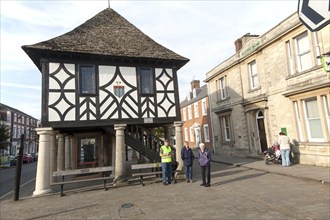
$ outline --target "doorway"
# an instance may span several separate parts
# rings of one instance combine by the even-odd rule
[[[256,113],[257,125],[258,133],[260,148],[261,153],[267,150],[268,149],[266,135],[264,123],[264,115],[262,111],[260,110]]]

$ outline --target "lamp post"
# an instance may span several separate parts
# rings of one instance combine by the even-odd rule
[[[20,183],[21,177],[22,161],[24,145],[24,134],[21,134],[20,140],[20,144],[19,151],[17,158],[16,171],[15,179],[14,190],[14,201],[18,201],[19,199],[19,195]]]

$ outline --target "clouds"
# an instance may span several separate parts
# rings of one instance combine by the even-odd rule
[[[178,74],[180,98],[184,98],[190,88],[190,82],[194,77],[203,81],[207,72],[226,59],[234,53],[234,41],[246,33],[257,34],[262,34],[296,11],[298,0],[269,1],[265,0],[253,1],[172,1],[118,1],[111,0],[111,7],[145,33],[157,42],[181,55],[190,59],[189,63],[179,70]],[[63,34],[73,29],[106,8],[108,4],[107,0],[97,1],[72,1],[1,1],[1,87],[0,102],[22,110],[26,109],[27,113],[39,118],[41,113],[40,106],[40,101],[41,74],[21,48],[22,45],[37,43]]]

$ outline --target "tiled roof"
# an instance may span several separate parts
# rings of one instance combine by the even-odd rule
[[[96,15],[81,25],[69,32],[55,38],[35,44],[22,46],[22,47],[35,63],[39,63],[39,60],[33,60],[41,57],[33,57],[33,53],[36,51],[63,52],[89,54],[118,57],[155,59],[175,61],[179,68],[186,64],[189,60],[162,46],[146,35],[136,27],[112,9],[107,8]]]

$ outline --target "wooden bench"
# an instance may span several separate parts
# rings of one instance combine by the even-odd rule
[[[132,170],[136,170],[140,171],[137,173],[133,173],[132,176],[135,177],[140,177],[140,183],[143,187],[144,186],[143,179],[143,177],[149,176],[153,176],[162,174],[161,167],[162,169],[162,164],[160,163],[149,163],[145,164],[137,164],[131,165],[131,168]],[[180,174],[184,172],[178,170],[174,170],[173,172],[172,170],[172,174],[180,173]],[[174,174],[173,177],[173,182],[176,183],[177,181],[177,180]],[[149,169],[149,171],[145,171],[148,169]]]
[[[62,177],[62,181],[60,182],[56,182],[49,184],[52,186],[61,185],[61,192],[60,196],[62,197],[64,195],[63,190],[63,185],[68,184],[72,184],[82,182],[89,182],[93,181],[102,180],[104,181],[104,190],[107,190],[106,185],[106,181],[110,179],[112,179],[115,177],[112,175],[107,175],[110,171],[114,172],[114,167],[110,166],[105,166],[107,167],[84,168],[82,169],[66,170],[53,172],[53,176],[58,177]],[[65,181],[65,176],[70,176],[82,174],[92,174],[94,173],[102,173],[102,177],[91,178],[85,179],[73,180],[69,181]]]

